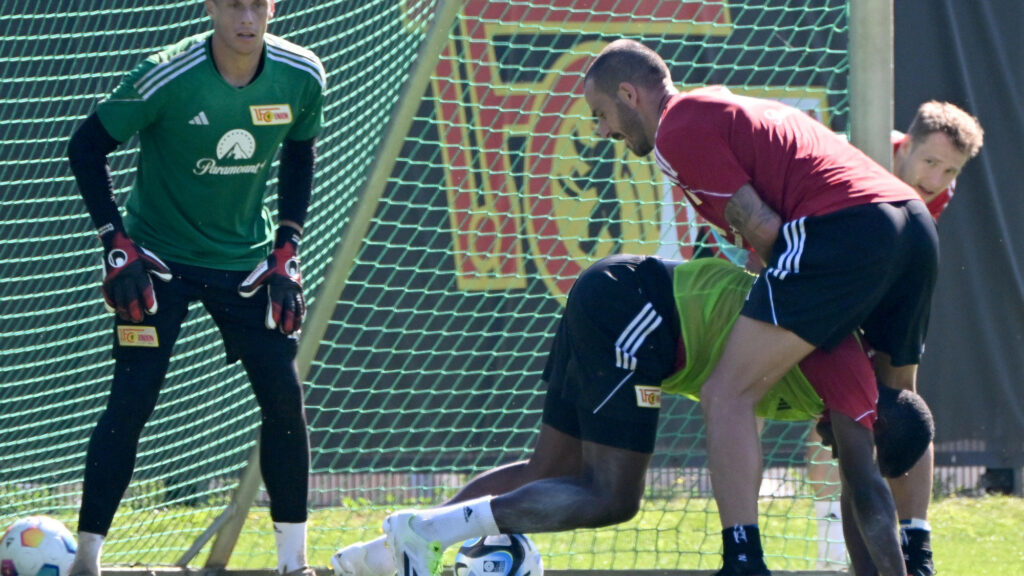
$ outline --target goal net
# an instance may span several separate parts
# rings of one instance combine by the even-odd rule
[[[416,58],[436,9],[431,0],[280,1],[270,31],[316,51],[328,72],[327,123],[318,145],[318,170],[303,249],[304,276],[314,308],[334,310],[307,372],[307,412],[312,444],[310,560],[323,567],[337,546],[375,536],[387,510],[442,502],[475,473],[526,457],[537,435],[544,385],[540,378],[551,336],[573,280],[588,264],[615,252],[681,258],[725,256],[679,195],[665,184],[650,158],[632,158],[621,143],[599,140],[582,94],[582,74],[589,59],[610,39],[639,39],[666,58],[679,88],[715,83],[745,94],[784,100],[842,132],[847,126],[847,6],[845,1],[469,0],[462,4],[435,63]],[[163,46],[210,27],[200,1],[18,0],[0,4],[0,62],[3,66],[0,150],[0,343],[0,525],[29,514],[49,514],[76,528],[86,443],[105,402],[111,374],[111,322],[99,299],[100,248],[68,167],[65,150],[70,133],[141,59]],[[218,331],[198,304],[189,313],[156,410],[141,439],[136,472],[103,551],[105,565],[175,565],[228,504],[255,442],[260,414],[240,365],[226,365]],[[681,569],[718,567],[720,531],[709,484],[700,409],[691,401],[666,397],[643,510],[632,522],[606,529],[536,536],[549,569]],[[808,569],[816,560],[815,490],[805,472],[808,424],[766,423],[762,435],[766,468],[761,501],[762,531],[770,564],[777,569]],[[430,80],[415,97],[418,105],[365,234],[361,233],[340,294],[321,291],[339,242],[348,229],[406,79],[415,65],[430,65]],[[228,568],[267,568],[276,565],[266,497],[261,491]],[[135,139],[110,156],[119,203],[134,181]]]

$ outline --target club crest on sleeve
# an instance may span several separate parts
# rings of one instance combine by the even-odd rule
[[[149,326],[124,326],[118,325],[117,331],[118,342],[120,346],[137,347],[159,347],[158,335],[155,327]]]
[[[289,104],[274,104],[270,105],[254,105],[249,107],[253,124],[256,125],[279,125],[291,123],[293,119],[291,109]]]
[[[636,385],[634,388],[638,407],[653,408],[661,408],[661,388],[656,386],[642,385]]]

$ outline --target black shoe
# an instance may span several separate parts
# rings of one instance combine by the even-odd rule
[[[903,531],[903,538],[901,538],[901,546],[906,566],[908,576],[935,576],[936,572],[934,566],[930,544],[930,532],[924,530],[911,529]]]
[[[936,573],[930,550],[926,551],[922,551],[917,554],[904,554],[908,576],[935,576]]]

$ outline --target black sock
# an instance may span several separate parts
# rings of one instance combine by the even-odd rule
[[[745,568],[760,569],[764,567],[763,554],[760,538],[758,525],[753,524],[749,525],[738,525],[722,530],[723,546],[723,558],[725,564]]]

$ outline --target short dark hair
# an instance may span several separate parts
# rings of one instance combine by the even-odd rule
[[[879,399],[877,405],[877,419],[874,425],[874,437],[879,468],[882,475],[887,478],[895,478],[906,474],[922,456],[934,438],[934,422],[930,409],[921,396],[911,391],[892,389],[878,382]],[[819,420],[816,429],[822,439],[822,444],[832,448],[833,457],[839,458],[830,421]]]
[[[589,66],[584,81],[593,81],[596,87],[605,94],[614,94],[620,82],[629,82],[648,89],[655,89],[663,85],[667,79],[671,82],[671,76],[667,65],[661,57],[651,49],[634,40],[620,39],[611,43],[602,50]]]
[[[934,423],[931,411],[921,396],[909,390],[897,390],[879,383],[878,417],[874,425],[875,442],[880,471],[886,478],[895,478],[906,474],[923,455],[934,438]]]
[[[978,154],[983,144],[984,132],[978,119],[952,103],[931,100],[920,105],[916,114],[912,121],[907,133],[913,142],[919,142],[934,132],[942,132],[949,136],[958,150],[972,158]]]

